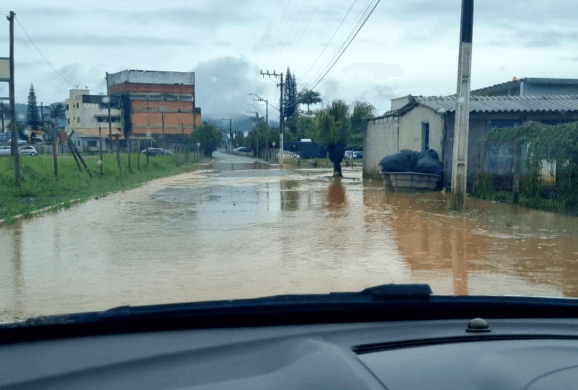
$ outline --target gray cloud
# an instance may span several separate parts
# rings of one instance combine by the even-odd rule
[[[268,89],[259,76],[260,69],[243,57],[239,58],[228,56],[201,62],[193,69],[196,77],[197,101],[203,113],[210,116],[219,115],[226,115],[233,112],[244,113],[248,110],[247,103],[252,99],[248,99],[247,93],[254,93],[266,97]],[[269,84],[274,85],[272,80]]]
[[[77,35],[73,36],[65,35],[44,35],[33,39],[36,44],[40,44],[44,47],[53,45],[62,46],[98,46],[117,47],[122,46],[124,47],[166,45],[185,45],[191,47],[199,44],[193,40],[188,40],[171,38],[153,37],[134,37],[91,35]],[[28,38],[24,37],[15,38],[15,43],[24,45],[29,44]]]

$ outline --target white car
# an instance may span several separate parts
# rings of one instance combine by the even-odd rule
[[[28,142],[19,138],[17,141],[17,144],[20,145],[24,145]],[[10,139],[6,142],[10,144],[13,141]]]
[[[28,155],[33,156],[33,157],[37,155],[37,150],[32,146],[23,146],[19,148],[19,153],[22,155]]]
[[[10,156],[11,154],[11,146],[0,146],[0,156],[5,156],[3,155]]]

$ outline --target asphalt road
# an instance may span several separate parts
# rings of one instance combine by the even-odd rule
[[[213,157],[216,158],[219,162],[230,163],[251,163],[257,160],[255,158],[236,155],[220,152],[216,151],[214,152],[213,153]]]

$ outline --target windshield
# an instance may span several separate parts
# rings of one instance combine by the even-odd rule
[[[79,2],[3,1],[0,47],[0,322],[39,316],[98,310],[119,306],[249,298],[275,295],[354,291],[389,283],[427,283],[437,295],[471,295],[578,296],[578,277],[573,270],[578,254],[577,192],[578,78],[574,51],[576,3],[534,0],[490,1],[459,1],[329,0],[264,2],[196,1],[79,3]]]

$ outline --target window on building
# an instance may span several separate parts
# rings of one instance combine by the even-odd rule
[[[66,104],[66,110],[69,110],[69,104]]]
[[[91,140],[87,141],[87,143],[88,147],[97,147],[97,141],[95,140]]]
[[[75,118],[77,119],[77,123],[81,122],[80,121],[80,118],[79,117]]]
[[[67,122],[69,125],[70,123],[70,119],[68,117]]]
[[[422,123],[422,151],[429,150],[430,148],[430,134],[429,123]]]

